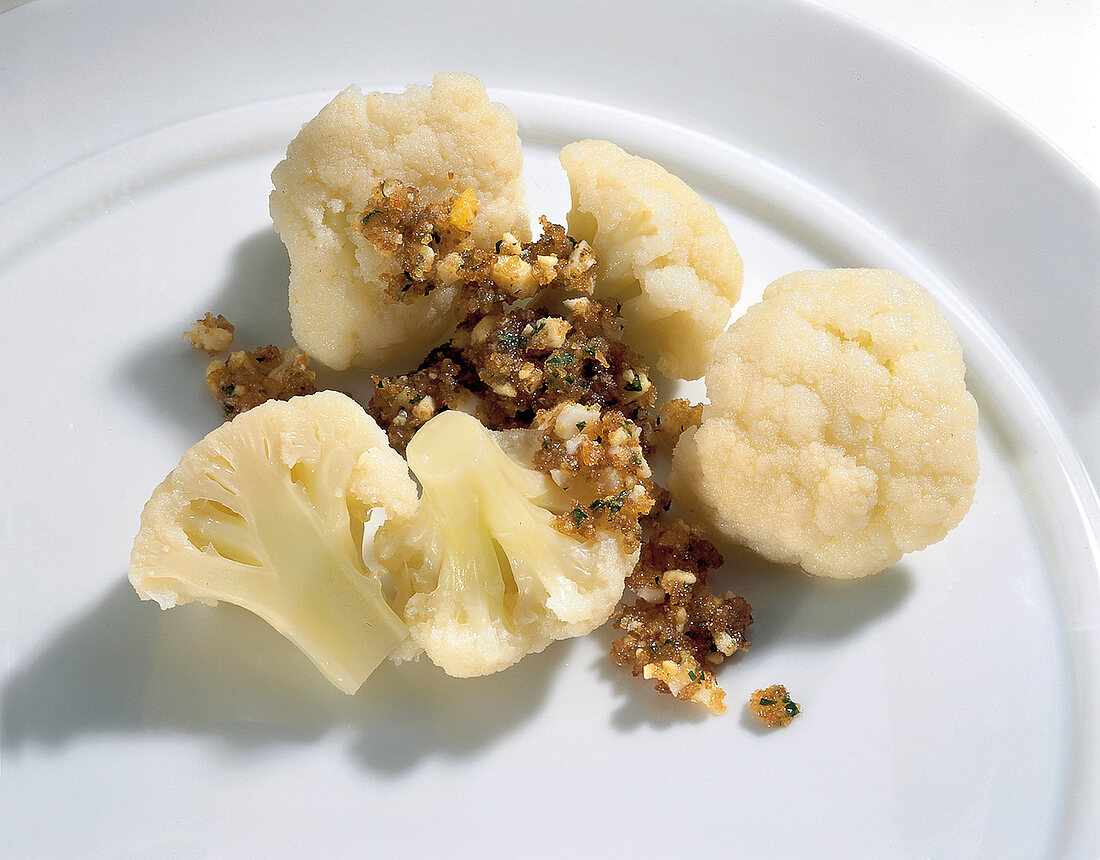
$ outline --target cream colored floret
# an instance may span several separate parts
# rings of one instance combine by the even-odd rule
[[[478,202],[472,235],[480,244],[491,244],[506,231],[528,239],[530,228],[516,119],[504,106],[490,102],[481,83],[469,75],[439,74],[430,86],[411,86],[402,94],[362,93],[354,86],[343,91],[301,130],[272,174],[271,216],[291,258],[290,309],[294,339],[306,353],[337,370],[353,365],[378,369],[406,369],[449,334],[454,324],[451,309],[457,288],[452,285],[403,303],[387,296],[378,278],[393,265],[364,238],[359,229],[365,203],[381,181],[407,184],[420,190],[422,202],[433,203],[472,188]]]
[[[615,298],[623,302],[626,340],[651,359],[665,376],[694,380],[703,374],[716,340],[728,324],[731,308],[740,295],[744,270],[738,250],[714,208],[682,181],[652,161],[629,154],[607,141],[587,140],[567,145],[559,157],[569,177],[573,205],[568,217],[570,236],[589,241],[598,259],[597,296]]]
[[[841,578],[869,575],[940,539],[959,522],[971,504],[978,471],[976,443],[977,407],[964,382],[965,369],[956,335],[925,290],[891,271],[851,269],[793,273],[768,286],[763,300],[738,319],[721,341],[706,378],[710,403],[698,430],[687,430],[676,449],[671,487],[674,497],[729,536],[774,561],[800,564],[810,573]]]
[[[604,533],[587,540],[565,534],[554,527],[554,516],[572,503],[544,474],[511,459],[526,444],[513,434],[507,442],[484,428],[475,418],[456,411],[443,411],[420,428],[407,447],[408,464],[424,489],[414,520],[381,534],[374,544],[378,559],[388,570],[396,588],[395,608],[402,611],[413,642],[447,673],[456,677],[472,677],[499,671],[558,640],[588,634],[607,620],[621,597],[625,579],[637,562],[640,550],[627,551],[612,534]],[[394,656],[413,656],[407,649]]]
[[[386,434],[351,398],[332,390],[286,400],[271,400],[245,412],[211,432],[183,455],[177,468],[156,489],[145,506],[131,556],[129,578],[137,593],[166,609],[194,601],[234,603],[258,615],[300,648],[335,686],[353,694],[371,672],[408,634],[404,624],[387,605],[378,582],[367,577],[358,540],[365,517],[374,509],[399,522],[413,517],[418,505],[416,487],[401,456],[389,447]]]

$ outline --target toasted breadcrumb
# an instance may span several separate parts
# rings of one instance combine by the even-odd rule
[[[380,253],[393,259],[396,271],[382,273],[381,278],[390,297],[402,301],[427,295],[440,285],[439,265],[448,253],[461,249],[469,238],[477,202],[472,188],[459,195],[452,194],[436,204],[423,204],[418,189],[403,185],[389,186],[383,180],[377,187],[368,201],[367,208],[361,219],[361,230],[364,236]]]
[[[558,517],[555,524],[561,532],[592,538],[597,530],[619,532],[631,550],[640,544],[642,527],[639,520],[653,509],[655,502],[654,481],[642,448],[640,428],[615,408],[586,407],[573,402],[565,402],[550,410],[539,410],[534,427],[540,434],[533,464],[555,479],[557,483],[576,497],[573,507]]]
[[[287,400],[294,396],[316,393],[315,374],[306,355],[296,348],[281,350],[272,344],[249,351],[241,350],[234,351],[224,360],[214,360],[206,367],[206,383],[212,394],[222,405],[225,418],[231,419],[253,407],[269,400]]]
[[[657,500],[666,505],[667,493],[653,483],[643,444],[656,394],[641,356],[621,342],[622,320],[617,306],[589,299],[597,260],[588,245],[571,240],[561,226],[540,218],[542,233],[536,241],[522,242],[508,232],[490,250],[474,247],[453,213],[477,204],[454,196],[435,206],[421,205],[417,189],[380,183],[363,218],[363,234],[380,253],[392,256],[402,274],[389,283],[394,297],[425,295],[441,286],[460,285],[456,306],[464,319],[449,344],[433,352],[415,373],[375,379],[375,393],[366,407],[401,452],[419,427],[440,410],[460,408],[473,413],[490,429],[535,428],[542,434],[534,465],[577,494],[571,509],[556,518],[558,530],[591,539],[598,530],[619,534],[630,549],[639,546],[642,529],[639,519],[653,512]],[[551,289],[567,296],[557,311],[525,303]],[[561,414],[584,414],[562,424]]]
[[[215,317],[211,312],[207,312],[204,317],[196,321],[191,328],[183,333],[182,337],[190,342],[195,349],[206,352],[209,356],[216,356],[227,352],[232,344],[233,335],[235,328],[224,315],[219,314]]]
[[[626,634],[612,643],[611,655],[615,662],[631,669],[633,675],[656,681],[656,690],[705,705],[713,714],[725,713],[724,692],[718,687],[713,670],[729,656],[749,646],[748,630],[752,623],[751,606],[741,597],[728,593],[718,597],[707,589],[707,571],[722,565],[722,556],[699,531],[678,520],[670,526],[657,525],[651,538],[643,546],[639,562],[626,584],[638,594],[637,602],[620,610],[613,623]]]
[[[465,411],[476,411],[476,396],[467,384],[476,384],[476,377],[470,379],[470,372],[461,364],[461,357],[448,347],[442,347],[432,352],[416,372],[389,377],[374,376],[375,389],[366,409],[386,431],[391,446],[402,454],[415,432],[434,415],[445,409],[459,409]]]
[[[491,250],[474,246],[456,213],[477,204],[458,195],[435,205],[422,205],[416,188],[383,182],[377,187],[362,218],[362,232],[378,252],[392,257],[401,273],[388,283],[395,299],[423,296],[439,288],[458,285],[457,314],[463,320],[449,343],[431,353],[414,373],[375,378],[376,392],[367,408],[401,451],[422,422],[410,409],[430,396],[435,409],[464,408],[474,412],[489,429],[530,428],[538,412],[569,402],[598,407],[614,407],[641,428],[644,441],[656,395],[647,366],[635,351],[621,342],[623,325],[618,306],[587,298],[594,288],[595,256],[586,243],[572,240],[563,228],[542,217],[540,237],[525,243],[506,232]],[[526,301],[552,292],[558,296],[553,310]]]
[[[789,725],[792,720],[801,713],[801,706],[792,700],[784,685],[773,685],[763,689],[755,690],[749,700],[749,709],[754,716],[770,728],[781,728]]]
[[[676,398],[665,402],[660,408],[653,435],[654,443],[669,452],[674,449],[681,435],[687,428],[699,426],[702,422],[703,404],[692,404],[685,398]]]
[[[586,243],[577,243],[566,235],[564,228],[541,218],[542,235],[534,242],[521,242],[511,233],[505,233],[492,250],[475,246],[470,238],[478,203],[472,188],[434,204],[422,204],[419,191],[411,186],[382,182],[376,187],[361,218],[361,233],[381,255],[392,258],[395,270],[382,275],[389,297],[402,302],[426,296],[438,289],[457,287],[456,310],[458,320],[486,317],[519,300],[528,300],[544,289],[561,289],[571,293],[590,294],[594,288],[595,258]]]

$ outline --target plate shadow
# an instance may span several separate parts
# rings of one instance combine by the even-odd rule
[[[86,734],[161,733],[214,737],[243,757],[278,744],[304,744],[337,730],[350,736],[351,755],[372,772],[396,776],[435,756],[461,758],[475,755],[517,729],[539,708],[567,648],[548,649],[508,672],[477,679],[452,679],[425,659],[398,667],[385,662],[353,697],[332,688],[298,650],[255,615],[228,604],[214,608],[193,603],[164,613],[151,601],[139,601],[124,577],[94,606],[62,630],[31,661],[10,675],[0,693],[0,750],[17,751],[29,745],[65,746]]]

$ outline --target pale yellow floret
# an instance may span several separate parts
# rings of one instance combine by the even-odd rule
[[[671,488],[676,499],[722,532],[774,561],[800,564],[810,573],[841,578],[869,575],[944,537],[961,519],[971,504],[978,472],[976,440],[977,406],[965,386],[965,369],[957,337],[926,291],[892,271],[850,269],[796,273],[777,280],[723,338],[707,374],[708,404],[701,427],[687,430],[676,448]]]
[[[583,540],[555,529],[554,518],[572,502],[547,476],[511,459],[529,444],[521,434],[491,434],[472,416],[445,410],[420,428],[407,448],[408,464],[424,489],[415,519],[390,530],[388,523],[374,543],[376,555],[395,580],[398,596],[395,607],[403,613],[413,641],[448,674],[464,678],[496,672],[560,639],[586,634],[607,620],[622,595],[625,578],[637,561],[640,551],[627,552],[612,534]]]
[[[569,234],[590,244],[598,261],[595,296],[621,300],[626,327],[623,336],[666,376],[693,380],[703,374],[715,342],[728,323],[731,309],[739,297],[743,278],[742,259],[717,211],[681,180],[652,161],[629,154],[608,141],[588,140],[567,145],[559,156],[571,182],[572,208],[568,216]],[[579,246],[574,252],[577,266],[592,265],[591,255]]]
[[[155,491],[143,510],[128,577],[138,594],[166,609],[194,601],[232,603],[256,613],[301,649],[333,685],[350,694],[407,635],[406,627],[387,605],[378,582],[368,576],[361,554],[363,523],[373,509],[398,522],[411,518],[418,504],[415,486],[401,457],[389,447],[385,432],[350,397],[328,391],[284,401],[267,401],[219,427],[185,453],[177,467]]]
[[[272,174],[271,217],[289,253],[291,265],[289,297],[293,335],[298,345],[312,357],[337,370],[353,365],[379,370],[407,370],[450,334],[456,323],[452,309],[457,290],[454,268],[448,264],[442,287],[427,295],[402,301],[387,293],[380,277],[394,268],[393,259],[380,253],[361,233],[361,218],[368,199],[382,181],[416,187],[425,204],[460,195],[449,216],[456,227],[472,230],[472,239],[482,246],[490,246],[506,231],[526,240],[531,235],[516,118],[503,106],[490,102],[481,83],[469,75],[439,74],[430,86],[410,86],[403,94],[362,93],[354,86],[343,91],[301,130]]]

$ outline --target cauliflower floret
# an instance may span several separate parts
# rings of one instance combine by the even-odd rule
[[[972,500],[978,469],[976,444],[977,406],[965,387],[961,350],[955,334],[925,290],[897,274],[884,270],[845,269],[791,274],[769,285],[762,300],[735,323],[721,341],[706,378],[710,404],[704,410],[702,427],[686,431],[675,451],[671,488],[677,499],[726,534],[774,561],[800,564],[812,574],[848,579],[878,572],[910,552],[938,541],[961,520]]]
[[[438,203],[472,188],[478,203],[466,226],[479,246],[489,246],[506,231],[527,240],[531,233],[516,120],[504,106],[489,101],[481,82],[469,75],[439,74],[430,87],[411,86],[402,94],[362,93],[354,86],[343,91],[301,130],[272,174],[271,216],[292,261],[289,296],[294,341],[307,353],[335,370],[353,365],[378,369],[405,369],[446,337],[455,324],[451,309],[458,289],[454,284],[402,302],[387,294],[381,276],[395,265],[361,233],[364,206],[380,183],[387,180],[418,188],[424,203]]]
[[[586,634],[607,620],[624,590],[624,581],[638,560],[638,550],[628,553],[612,533],[582,540],[554,529],[554,516],[568,505],[568,498],[544,475],[511,460],[492,435],[475,418],[455,410],[441,413],[419,429],[407,448],[409,466],[423,487],[419,510],[411,526],[380,529],[374,552],[395,580],[411,637],[437,665],[454,677],[480,676],[507,668],[527,654],[542,651],[551,641]]]
[[[596,296],[622,301],[626,340],[651,360],[664,375],[692,380],[702,375],[711,356],[715,342],[728,323],[732,307],[739,297],[743,278],[743,260],[716,210],[681,180],[652,161],[629,154],[607,141],[587,140],[565,146],[559,158],[568,175],[572,194],[572,208],[567,218],[571,236],[590,242],[598,259]]]
[[[335,392],[323,392],[286,401],[269,401],[220,426],[185,453],[177,467],[154,492],[145,507],[131,557],[129,579],[142,599],[154,599],[165,609],[197,600],[208,602],[228,601],[256,613],[299,647],[335,686],[353,694],[378,664],[408,635],[404,624],[385,602],[378,582],[367,575],[359,552],[364,523],[350,513],[355,508],[382,507],[388,515],[409,517],[416,506],[416,488],[400,456],[389,448],[385,434],[354,400]]]

